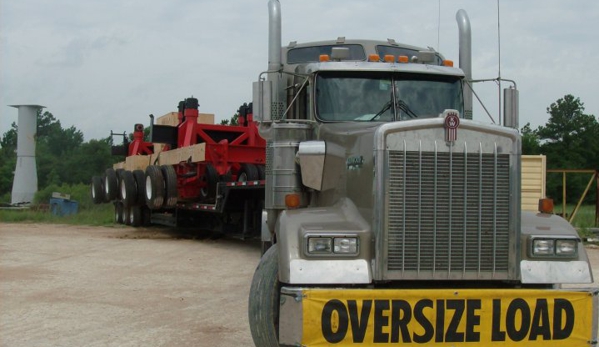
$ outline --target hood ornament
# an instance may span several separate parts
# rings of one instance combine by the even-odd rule
[[[442,115],[444,119],[445,135],[445,142],[455,142],[457,139],[457,131],[460,124],[459,112],[456,110],[445,110]]]

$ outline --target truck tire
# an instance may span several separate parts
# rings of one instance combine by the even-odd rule
[[[145,206],[140,206],[141,208],[141,216],[142,226],[149,227],[147,226],[151,226],[151,211],[148,207],[144,205]]]
[[[130,206],[129,211],[129,221],[131,226],[133,227],[137,227],[141,226],[142,222],[142,207],[137,205],[133,205],[135,206]]]
[[[215,199],[216,195],[217,185],[219,181],[219,177],[216,168],[210,164],[206,164],[204,175],[201,177],[202,181],[205,185],[200,190],[201,196],[204,201],[211,201]]]
[[[123,210],[124,208],[122,202],[118,201],[114,203],[114,205],[115,209],[114,218],[115,223],[119,224],[123,224]]]
[[[93,176],[91,182],[91,194],[92,200],[94,204],[99,204],[103,202],[104,202],[104,188],[102,183],[102,177],[98,176]]]
[[[261,259],[255,272],[252,281],[249,297],[248,314],[251,333],[255,346],[266,347],[272,347],[279,346],[278,341],[278,324],[280,285],[278,278],[278,249],[277,245],[273,245],[266,252]]]
[[[258,169],[255,165],[251,164],[242,164],[240,169],[238,173],[238,177],[237,181],[241,182],[250,181],[255,181],[259,179],[259,173]]]
[[[139,205],[145,205],[145,174],[143,170],[142,170],[137,169],[132,172],[135,183],[136,191],[136,203]]]
[[[160,166],[151,165],[146,168],[145,175],[145,197],[146,205],[151,209],[158,209],[162,207],[164,199],[164,181]]]
[[[173,208],[176,206],[178,199],[177,176],[176,172],[173,166],[169,165],[161,165],[161,169],[165,184],[165,194],[163,203],[165,208]]]
[[[116,199],[118,191],[118,181],[116,173],[114,169],[110,168],[105,171],[105,175],[104,184],[106,200],[108,201],[112,201]]]
[[[133,175],[131,171],[123,171],[120,175],[120,198],[125,206],[132,206],[136,201],[137,192]]]

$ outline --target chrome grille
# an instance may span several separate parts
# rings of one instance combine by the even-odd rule
[[[433,152],[398,150],[388,150],[387,155],[388,179],[387,183],[386,220],[387,226],[386,265],[388,278],[407,279],[503,279],[508,277],[509,247],[510,158],[508,154],[472,152]]]

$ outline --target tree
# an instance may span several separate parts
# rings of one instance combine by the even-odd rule
[[[531,123],[527,123],[521,130],[522,142],[522,154],[529,155],[536,155],[540,154],[540,141],[539,137],[535,131],[531,129],[530,124]]]
[[[50,185],[54,185],[88,183],[92,176],[101,174],[118,159],[111,155],[112,140],[109,138],[84,142],[83,133],[73,126],[65,129],[58,120],[49,112],[42,112],[38,112],[36,140],[36,159],[38,178],[38,186],[40,190]],[[12,189],[16,161],[17,133],[17,126],[14,122],[11,127],[0,139],[0,196],[6,196]]]
[[[551,169],[599,169],[599,122],[595,116],[584,113],[584,105],[580,99],[568,94],[550,105],[547,109],[549,119],[545,126],[541,126],[537,129],[536,134],[541,142],[540,152],[547,156],[547,167]],[[588,179],[579,175],[572,175],[568,179],[568,201],[575,201],[581,196]],[[561,177],[552,176],[548,177],[547,194],[555,199],[561,197],[562,185]]]

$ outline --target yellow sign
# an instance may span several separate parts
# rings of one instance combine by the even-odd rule
[[[513,345],[530,346],[589,346],[593,325],[593,296],[589,293],[552,290],[512,290],[508,289],[464,290],[304,290],[303,307],[303,346],[378,345],[382,344],[405,345],[478,346],[509,346]]]

